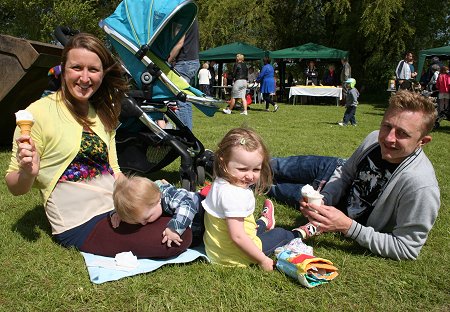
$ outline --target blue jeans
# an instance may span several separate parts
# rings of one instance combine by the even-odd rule
[[[345,113],[344,112],[343,122],[346,126],[347,125],[349,121],[352,125],[356,125],[357,124],[355,116],[356,110],[356,106],[349,106],[348,108],[347,106]]]
[[[299,207],[299,202],[301,198],[301,188],[308,183],[316,189],[322,181],[328,181],[336,168],[344,164],[346,160],[337,157],[317,156],[312,155],[310,156],[293,156],[281,158],[272,158],[271,164],[274,176],[274,183],[270,189],[268,195],[279,201],[295,207]]]
[[[174,69],[192,86],[194,83],[194,79],[200,67],[200,63],[198,59],[194,60],[184,61],[179,61],[175,64]],[[181,121],[192,131],[193,126],[192,115],[192,104],[188,102],[184,102],[178,101],[178,109],[176,112]]]
[[[266,226],[265,222],[260,219],[259,218],[256,222],[258,226],[257,231],[257,235],[260,239],[262,243],[262,250],[267,257],[273,254],[276,248],[283,246],[290,242],[293,238],[299,237],[299,232],[286,230],[282,228],[276,227],[270,231],[266,231]]]

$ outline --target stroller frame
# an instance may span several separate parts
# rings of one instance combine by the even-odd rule
[[[192,0],[162,1],[149,0],[133,1],[123,0],[112,15],[99,23],[100,27],[105,31],[113,46],[118,53],[124,67],[136,83],[138,90],[131,91],[122,103],[121,124],[116,131],[116,146],[120,168],[127,170],[147,174],[161,169],[179,157],[181,158],[180,173],[181,187],[194,192],[197,184],[204,184],[206,173],[211,173],[211,154],[195,136],[189,128],[183,124],[174,111],[168,107],[168,103],[176,101],[190,102],[208,116],[213,116],[221,106],[225,107],[226,103],[206,95],[189,85],[165,60],[173,46],[166,47],[162,39],[167,39],[170,45],[175,45],[194,22],[199,7]],[[166,115],[175,125],[176,129],[162,129],[151,116],[156,113]],[[150,13],[148,19],[143,21],[140,14],[136,20],[132,14],[138,12],[142,7]],[[174,5],[170,12],[167,5]],[[131,67],[131,73],[127,65]]]

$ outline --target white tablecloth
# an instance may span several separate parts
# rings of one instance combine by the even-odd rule
[[[334,97],[339,98],[340,101],[342,98],[342,88],[338,87],[320,86],[296,86],[294,87],[290,87],[289,98],[293,96],[299,95],[304,96],[313,96]]]

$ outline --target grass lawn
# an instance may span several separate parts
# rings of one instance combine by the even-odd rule
[[[75,250],[62,248],[52,240],[49,227],[37,191],[21,197],[10,196],[3,178],[0,183],[0,311],[450,311],[450,286],[445,276],[450,270],[450,214],[449,210],[450,176],[450,122],[443,121],[440,128],[433,132],[433,141],[424,148],[434,165],[441,190],[441,207],[439,216],[417,261],[395,261],[372,255],[352,241],[336,234],[328,233],[314,238],[307,243],[314,247],[315,255],[332,260],[341,274],[329,284],[311,289],[302,288],[298,283],[277,271],[266,273],[256,267],[245,269],[219,267],[200,261],[183,265],[166,266],[154,272],[99,285],[91,283],[81,254]],[[263,105],[253,104],[248,116],[242,116],[235,112],[231,115],[217,114],[211,119],[194,110],[194,132],[207,148],[213,149],[225,133],[232,127],[247,125],[257,130],[265,140],[273,156],[313,154],[349,157],[365,136],[371,131],[377,129],[384,111],[384,105],[369,103],[362,97],[356,113],[358,127],[340,127],[335,123],[343,117],[344,108],[331,105],[299,105],[281,104],[278,113],[266,113]],[[292,228],[302,222],[301,214],[292,208],[276,203],[277,226]],[[154,176],[176,182],[178,162],[175,162]],[[10,152],[4,147],[0,152],[0,170],[4,173],[9,162]],[[257,213],[264,199],[260,196],[257,200]]]

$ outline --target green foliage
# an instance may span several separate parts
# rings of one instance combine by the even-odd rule
[[[200,10],[199,15],[199,22],[201,41],[201,48],[206,49],[225,44],[231,43],[237,41],[245,42],[266,49],[273,48],[273,43],[269,31],[273,29],[272,18],[270,14],[270,10],[273,0],[260,0],[247,2],[244,6],[240,0],[219,1],[199,0],[198,2]]]
[[[202,50],[237,41],[242,41],[269,50],[276,50],[300,45],[308,42],[312,42],[349,51],[352,74],[365,89],[377,91],[385,88],[386,82],[393,75],[396,65],[407,49],[416,55],[423,49],[442,46],[450,44],[450,20],[447,15],[450,10],[450,2],[437,0],[365,0],[361,1],[339,0],[287,0],[283,1],[269,0],[257,0],[244,2],[237,0],[220,1],[214,0],[198,0],[199,9],[200,42]],[[0,0],[0,33],[51,43],[53,29],[60,24],[96,34],[102,37],[105,35],[97,25],[99,20],[111,14],[120,1],[94,0],[57,0]]]
[[[338,235],[327,233],[306,242],[314,248],[315,255],[331,260],[338,267],[340,275],[329,284],[312,289],[304,288],[290,278],[279,272],[266,273],[254,267],[246,269],[221,267],[202,262],[165,266],[153,272],[99,285],[91,284],[83,258],[77,250],[60,247],[51,239],[51,231],[38,194],[35,190],[25,196],[14,197],[8,193],[4,180],[0,180],[0,277],[2,284],[0,288],[0,311],[306,311],[400,311],[450,311],[449,297],[450,289],[446,273],[450,262],[449,243],[450,209],[450,165],[448,161],[450,122],[443,121],[440,129],[432,133],[433,141],[424,147],[435,169],[441,190],[441,207],[438,218],[417,261],[395,261],[375,256],[352,241]],[[212,119],[194,109],[194,133],[207,148],[215,149],[222,136],[231,128],[245,124],[255,129],[261,134],[272,154],[276,156],[285,156],[301,154],[315,154],[348,157],[369,132],[379,127],[386,101],[372,103],[362,96],[357,112],[358,127],[338,127],[335,123],[343,117],[344,108],[331,105],[295,105],[281,104],[278,113],[266,113],[262,104],[252,104],[248,116],[216,114]],[[303,220],[297,210],[275,202],[277,225],[288,229],[300,224]],[[177,182],[179,162],[176,161],[162,171],[155,174],[155,178],[167,178],[172,182]],[[5,173],[11,153],[3,148],[0,152],[0,171]],[[257,211],[262,205],[264,196],[257,197]]]

